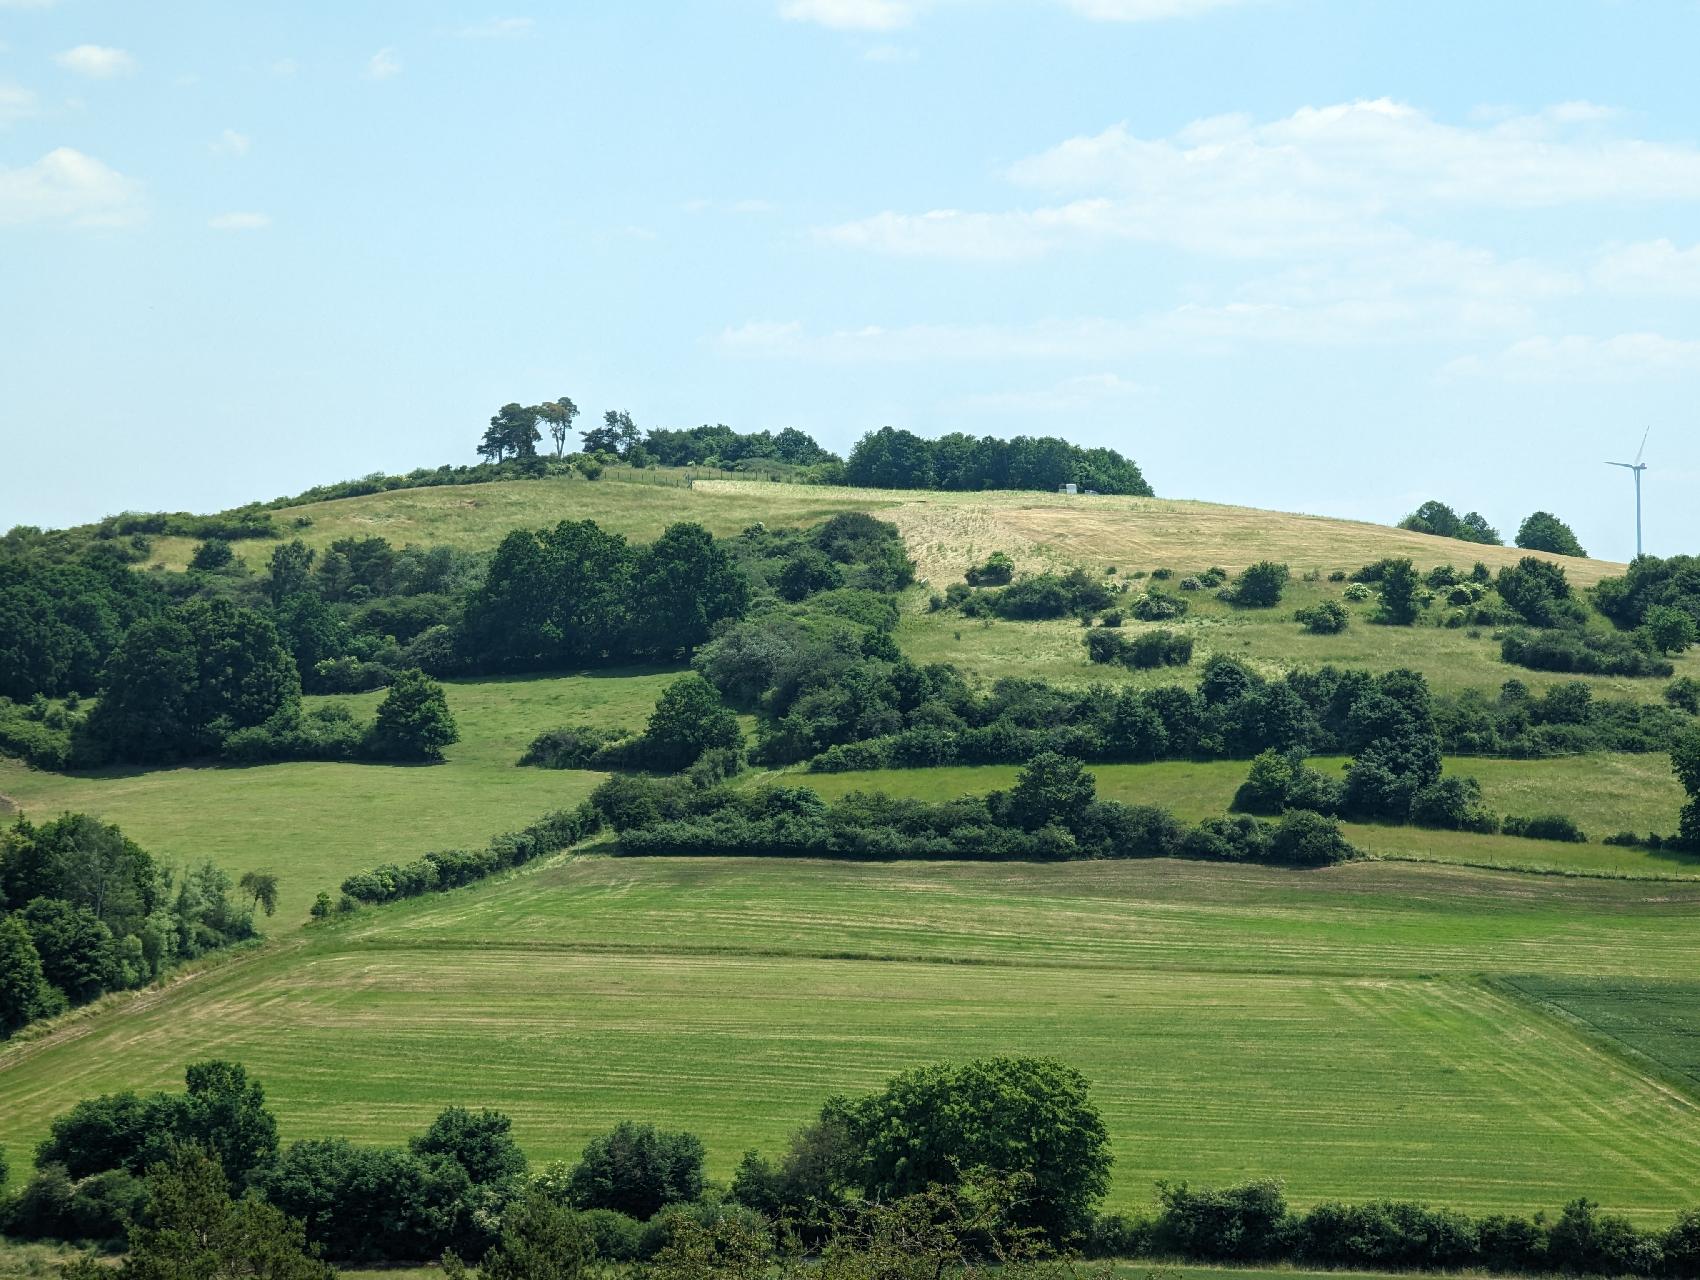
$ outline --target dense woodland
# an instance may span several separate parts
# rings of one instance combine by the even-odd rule
[[[239,891],[251,898],[245,908],[231,898],[231,877],[209,862],[181,870],[164,867],[118,829],[83,814],[68,814],[38,827],[22,817],[0,835],[0,1040],[33,1021],[90,1001],[107,992],[141,987],[157,979],[179,963],[254,936],[253,910],[275,908],[276,877],[255,873],[245,876]]]

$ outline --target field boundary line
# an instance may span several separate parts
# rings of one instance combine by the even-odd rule
[[[1563,1026],[1580,1040],[1616,1058],[1665,1092],[1675,1094],[1678,1100],[1690,1107],[1700,1107],[1700,1081],[1624,1041],[1583,1015],[1527,990],[1518,984],[1520,975],[1484,975],[1480,981],[1485,987]]]

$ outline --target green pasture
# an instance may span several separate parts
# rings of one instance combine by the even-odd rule
[[[1464,757],[1446,759],[1447,771],[1475,776],[1483,785],[1485,803],[1497,813],[1524,816],[1555,813],[1573,817],[1591,837],[1587,845],[1358,823],[1344,824],[1349,838],[1360,848],[1383,857],[1458,863],[1499,868],[1603,875],[1700,876],[1700,856],[1601,844],[1603,837],[1625,829],[1642,833],[1674,830],[1684,796],[1664,754],[1603,754],[1546,760],[1520,761]],[[1103,798],[1161,806],[1192,822],[1225,813],[1250,766],[1243,760],[1205,762],[1169,761],[1146,764],[1098,764],[1089,766]],[[933,800],[1010,788],[1020,772],[1016,766],[950,766],[821,774],[794,772],[760,775],[754,781],[806,786],[831,799],[856,790]],[[1346,760],[1328,757],[1311,762],[1318,767],[1341,770]]]
[[[287,1137],[341,1133],[365,1142],[398,1142],[450,1102],[503,1108],[534,1160],[571,1157],[593,1133],[626,1116],[684,1126],[705,1138],[712,1176],[725,1177],[746,1147],[774,1148],[833,1091],[870,1089],[895,1070],[933,1060],[996,1052],[1052,1053],[1086,1072],[1112,1132],[1118,1161],[1112,1205],[1142,1206],[1159,1176],[1211,1181],[1281,1174],[1297,1204],[1329,1197],[1411,1196],[1475,1211],[1552,1208],[1581,1193],[1651,1223],[1690,1203],[1700,1170],[1700,1107],[1560,1018],[1479,980],[1494,972],[1670,980],[1700,966],[1700,885],[1515,876],[1433,865],[1367,863],[1311,873],[1155,861],[1046,866],[561,857],[503,880],[318,926],[0,1053],[0,1144],[27,1152],[54,1113],[93,1092],[173,1086],[186,1062],[214,1054],[244,1060],[264,1082]]]
[[[251,766],[105,770],[72,776],[34,771],[14,760],[0,759],[0,793],[32,817],[49,818],[63,811],[88,811],[115,823],[154,854],[175,865],[209,858],[236,875],[252,868],[280,875],[279,917],[261,926],[272,932],[300,925],[318,890],[332,891],[351,871],[441,848],[480,846],[499,831],[520,827],[549,809],[576,805],[602,775],[513,767],[535,734],[568,722],[642,727],[662,688],[676,673],[620,671],[569,676],[447,682],[447,695],[462,737],[440,764],[414,766],[312,762]],[[341,699],[361,718],[370,718],[383,694],[379,691]]]

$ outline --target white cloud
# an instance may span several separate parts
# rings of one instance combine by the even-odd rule
[[[374,53],[367,63],[365,74],[368,79],[383,80],[399,75],[403,69],[393,47],[385,47]]]
[[[785,0],[780,6],[780,15],[787,20],[813,22],[836,30],[887,31],[909,26],[922,6],[919,0]]]
[[[100,79],[112,78],[131,73],[136,67],[135,59],[128,53],[120,49],[89,44],[82,44],[57,54],[54,59],[60,66],[84,76]]]
[[[1603,133],[1600,113],[1580,103],[1476,126],[1447,125],[1414,108],[1384,99],[1305,109],[1263,124],[1241,115],[1201,119],[1168,137],[1140,138],[1125,125],[1071,140],[1015,164],[1006,174],[1015,185],[1059,198],[1035,207],[1001,211],[887,211],[820,231],[827,240],[890,253],[975,258],[1016,258],[1046,253],[1068,243],[1117,239],[1160,243],[1206,254],[1249,258],[1309,251],[1334,253],[1388,243],[1406,217],[1461,207],[1532,208],[1598,201],[1700,200],[1700,148]]]
[[[490,39],[509,38],[528,34],[534,26],[534,20],[528,17],[495,18],[463,27],[458,33],[461,38],[474,39]]]
[[[1084,411],[1133,398],[1145,390],[1140,385],[1112,373],[1105,372],[1067,378],[1045,388],[972,394],[955,401],[952,407],[969,412],[1036,414]]]
[[[0,84],[0,127],[33,116],[36,112],[37,104],[36,95],[31,91],[20,86],[8,84]]]
[[[15,169],[0,169],[0,227],[40,223],[56,223],[82,227],[106,227],[128,225],[141,217],[141,194],[139,185],[96,159],[66,146],[49,152],[33,164]]]
[[[1062,0],[1065,6],[1085,18],[1100,21],[1138,22],[1193,17],[1212,11],[1246,4],[1249,0]]]
[[[209,228],[220,231],[240,231],[263,230],[271,227],[271,218],[267,214],[256,212],[229,212],[212,217],[208,223]]]
[[[210,148],[215,154],[239,158],[246,155],[251,146],[251,138],[235,130],[227,128],[223,130],[218,140],[210,144]]]
[[[1700,340],[1673,339],[1654,332],[1620,334],[1605,338],[1575,335],[1557,337],[1539,336],[1516,341],[1490,357],[1469,356],[1449,362],[1443,370],[1443,375],[1456,378],[1485,377],[1528,382],[1576,382],[1619,381],[1700,374]]]
[[[1620,246],[1604,253],[1595,267],[1593,278],[1602,288],[1617,293],[1694,298],[1700,298],[1700,244],[1682,250],[1667,238],[1659,240]]]

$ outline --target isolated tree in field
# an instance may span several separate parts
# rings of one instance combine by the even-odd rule
[[[372,754],[383,759],[432,761],[441,759],[443,748],[459,740],[458,731],[441,684],[417,669],[399,673],[379,707],[371,733]]]
[[[274,873],[252,870],[243,873],[238,883],[239,889],[251,897],[254,909],[263,909],[265,915],[269,918],[275,914],[277,902],[278,878]]]
[[[1507,604],[1532,626],[1553,627],[1563,621],[1568,611],[1566,605],[1572,593],[1563,568],[1539,557],[1527,556],[1520,559],[1517,565],[1500,568],[1496,580],[1496,589]]]
[[[555,455],[559,458],[564,452],[566,439],[579,412],[578,406],[568,397],[563,395],[554,401],[546,401],[538,407],[539,416],[548,424]]]
[[[1233,603],[1248,607],[1267,608],[1279,604],[1284,589],[1290,579],[1290,572],[1287,564],[1268,561],[1260,561],[1248,567],[1240,576],[1233,589]]]
[[[723,705],[719,692],[702,676],[693,672],[673,682],[658,699],[644,736],[645,762],[656,768],[674,771],[688,767],[709,749],[736,749],[742,745],[742,735],[735,714]]]
[[[1659,653],[1667,655],[1681,653],[1695,643],[1697,630],[1694,617],[1684,610],[1670,605],[1656,605],[1647,609],[1644,616],[1643,629],[1648,641]]]
[[[1463,540],[1484,545],[1502,545],[1502,538],[1498,530],[1479,512],[1473,511],[1467,513],[1460,519],[1458,531],[1455,536]]]
[[[1515,545],[1523,549],[1544,551],[1565,556],[1582,557],[1588,555],[1568,525],[1553,514],[1545,511],[1535,511],[1522,522],[1515,537]]]
[[[1076,1070],[1047,1058],[997,1057],[964,1063],[927,1066],[893,1077],[882,1091],[854,1099],[834,1098],[823,1108],[822,1120],[841,1125],[857,1158],[854,1173],[865,1196],[882,1201],[923,1192],[933,1185],[954,1186],[972,1170],[1031,1178],[1030,1194],[1014,1211],[1018,1224],[1039,1229],[1053,1240],[1065,1239],[1086,1224],[1094,1205],[1107,1192],[1112,1158],[1106,1128],[1089,1098],[1086,1079]]]
[[[312,1256],[303,1225],[257,1197],[230,1198],[225,1174],[217,1159],[190,1145],[182,1145],[149,1171],[147,1210],[131,1234],[131,1251],[119,1274],[126,1280],[235,1280],[239,1277],[258,1277],[262,1280],[335,1280],[335,1270]]]
[[[700,1139],[689,1133],[658,1130],[653,1124],[620,1122],[610,1133],[590,1140],[569,1180],[569,1193],[576,1207],[612,1209],[639,1219],[649,1219],[666,1204],[690,1202],[702,1194],[704,1149]]]

